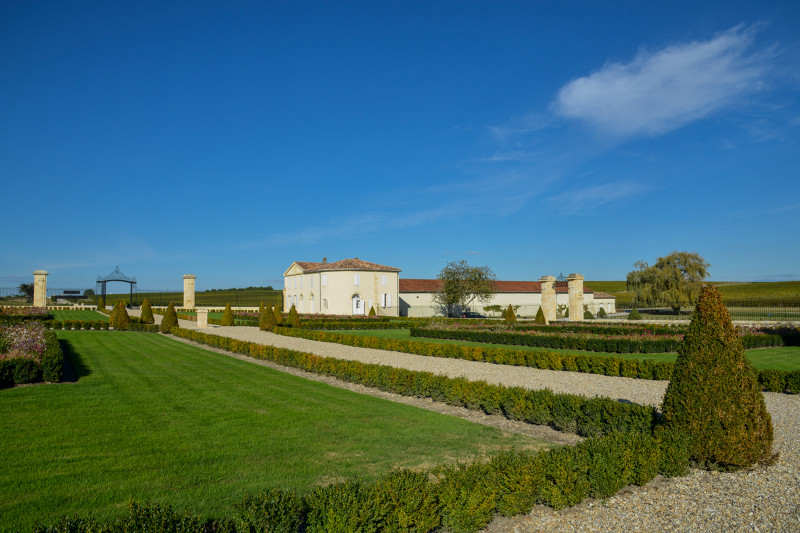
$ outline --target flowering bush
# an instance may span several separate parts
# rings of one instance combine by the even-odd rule
[[[21,323],[0,327],[0,336],[4,340],[0,345],[4,346],[5,353],[0,353],[0,359],[19,357],[31,359],[39,363],[46,347],[45,336],[46,329],[43,323],[39,321],[27,321]]]
[[[0,307],[0,314],[15,316],[44,316],[50,314],[47,308],[40,307],[10,306],[5,307]]]

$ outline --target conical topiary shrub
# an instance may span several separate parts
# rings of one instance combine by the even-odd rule
[[[142,323],[147,324],[154,324],[154,317],[151,306],[148,299],[144,299],[142,303],[141,310],[140,318]]]
[[[287,326],[298,328],[300,327],[300,319],[297,311],[294,305],[292,305],[286,319],[285,324]]]
[[[119,301],[110,314],[109,323],[112,328],[117,331],[126,330],[130,320],[126,310],[122,301]]]
[[[628,315],[628,320],[641,320],[641,316],[637,308],[635,306],[630,312]]]
[[[371,306],[368,315],[369,317],[373,317],[377,315],[374,306]]]
[[[535,317],[535,323],[540,324],[546,324],[547,322],[543,312],[543,310],[540,306]]]
[[[277,326],[283,326],[284,322],[284,319],[282,314],[277,305],[273,308],[276,325]]]
[[[593,320],[595,317],[591,312],[590,310],[586,309],[584,312],[584,319],[587,320]]]
[[[230,304],[228,303],[225,308],[222,315],[222,320],[221,322],[222,326],[234,326],[234,318],[232,310]]]
[[[270,304],[263,308],[259,320],[259,329],[263,331],[273,331],[276,324],[275,319],[275,314]]]
[[[508,324],[516,323],[517,319],[513,308],[511,304],[510,303],[507,309],[506,308],[505,317],[504,316],[505,320]]]
[[[697,303],[691,323],[678,349],[678,356],[670,383],[666,391],[662,407],[662,423],[666,428],[683,432],[690,440],[690,457],[700,465],[727,468],[745,467],[770,458],[773,433],[770,416],[754,370],[746,356],[741,340],[733,326],[728,312],[717,289],[712,286],[705,286]]]
[[[172,302],[170,302],[160,324],[159,329],[160,333],[170,333],[172,328],[178,326],[177,314],[175,310],[174,306]]]

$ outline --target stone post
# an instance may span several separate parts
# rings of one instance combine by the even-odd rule
[[[191,309],[195,308],[195,282],[197,275],[187,274],[183,276],[184,283],[183,300],[183,307],[187,309]]]
[[[556,300],[555,285],[556,277],[549,275],[545,275],[540,278],[541,288],[541,305],[545,320],[548,323],[556,320]]]
[[[569,315],[570,321],[584,321],[584,302],[583,287],[584,277],[580,274],[573,273],[567,277],[569,301]]]
[[[197,309],[197,328],[208,328],[208,309]]]
[[[48,272],[43,270],[37,270],[33,272],[34,276],[34,283],[33,306],[36,307],[46,307],[46,298],[47,280]]]

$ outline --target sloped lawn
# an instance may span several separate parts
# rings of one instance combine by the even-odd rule
[[[60,514],[89,513],[104,519],[124,512],[128,498],[157,501],[212,517],[227,515],[243,494],[273,487],[304,489],[357,475],[368,480],[397,467],[423,468],[444,462],[471,459],[499,449],[535,449],[543,444],[458,419],[346,391],[183,344],[160,335],[128,332],[58,331],[58,335],[73,362],[78,378],[76,382],[0,390],[0,440],[4,467],[0,471],[0,530],[28,530],[34,522],[49,523]]]

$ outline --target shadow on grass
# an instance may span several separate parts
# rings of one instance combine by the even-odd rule
[[[90,375],[91,371],[80,354],[77,352],[69,341],[64,339],[58,339],[64,356],[64,370],[61,382],[68,383],[75,383],[81,378]]]

